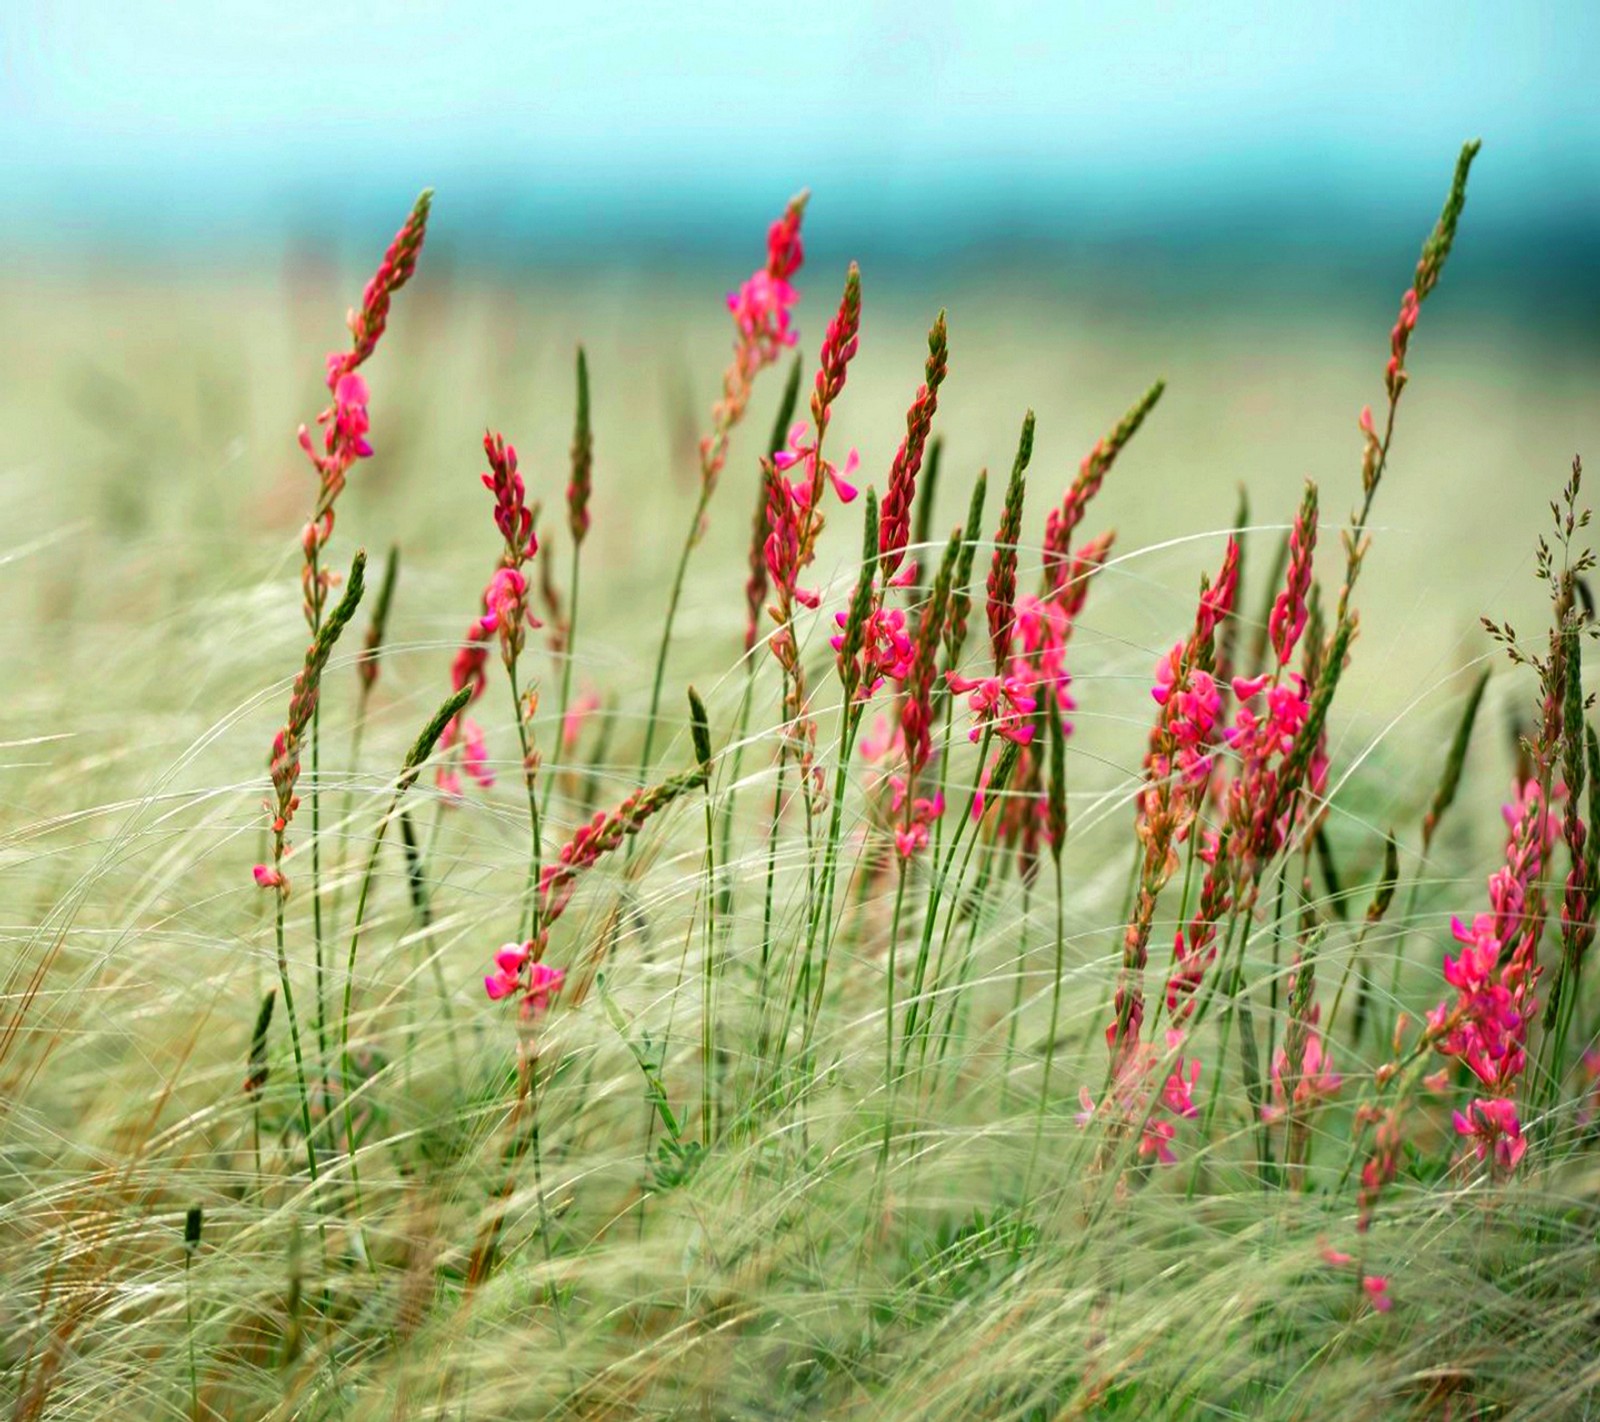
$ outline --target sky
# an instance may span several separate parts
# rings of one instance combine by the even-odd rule
[[[1462,139],[1483,137],[1474,220],[1490,228],[1582,232],[1600,212],[1600,7],[1591,1],[1319,4],[1017,3],[999,0],[796,7],[754,0],[685,4],[406,3],[388,6],[135,0],[95,4],[12,0],[0,10],[0,148],[7,192],[0,235],[23,250],[87,239],[182,251],[317,228],[331,233],[403,207],[423,184],[452,199],[458,238],[474,233],[488,250],[539,230],[557,254],[713,239],[724,217],[773,211],[792,190],[808,185],[865,235],[931,249],[1025,236],[1219,231],[1226,238],[1314,229],[1329,221],[1415,225],[1418,208],[1435,207]]]

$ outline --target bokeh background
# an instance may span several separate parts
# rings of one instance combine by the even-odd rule
[[[1532,538],[1574,452],[1600,450],[1600,104],[1589,67],[1600,48],[1600,11],[1582,3],[1270,7],[1253,4],[606,5],[43,4],[22,2],[2,12],[0,350],[0,636],[46,708],[60,684],[145,669],[181,626],[200,656],[163,685],[184,706],[214,698],[216,676],[291,664],[298,641],[292,559],[310,487],[292,432],[319,407],[321,355],[342,339],[341,317],[420,186],[438,189],[426,259],[371,370],[377,456],[360,470],[339,525],[346,544],[402,545],[408,571],[396,618],[421,705],[437,686],[493,551],[477,475],[482,427],[504,428],[547,499],[564,483],[574,344],[586,342],[594,372],[599,468],[586,673],[638,710],[665,583],[691,500],[691,456],[729,348],[723,297],[759,260],[764,227],[794,189],[811,187],[800,345],[809,365],[851,257],[865,272],[865,335],[839,425],[880,487],[920,373],[923,331],[942,306],[952,327],[941,531],[957,516],[976,468],[1007,466],[1024,408],[1040,415],[1029,537],[1091,443],[1157,374],[1168,396],[1096,506],[1126,555],[1097,594],[1081,636],[1080,675],[1128,685],[1084,713],[1143,721],[1150,659],[1175,636],[1245,485],[1255,525],[1283,526],[1308,474],[1337,518],[1357,489],[1359,407],[1379,401],[1389,325],[1464,138],[1484,139],[1457,254],[1416,338],[1394,463],[1378,507],[1357,681],[1364,745],[1487,653],[1476,619],[1533,606]],[[779,380],[769,376],[713,510],[711,544],[693,565],[674,675],[728,669],[741,630],[736,601],[756,466]],[[828,575],[844,579],[854,534],[840,520]]]

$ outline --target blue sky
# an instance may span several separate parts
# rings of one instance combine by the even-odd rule
[[[316,214],[335,228],[376,203],[392,209],[425,182],[458,196],[483,228],[532,221],[620,233],[654,215],[689,223],[712,209],[766,210],[803,183],[854,206],[864,224],[951,224],[981,235],[984,208],[1113,229],[1259,205],[1268,224],[1298,210],[1384,213],[1391,201],[1435,200],[1463,137],[1487,140],[1476,193],[1482,222],[1600,212],[1600,102],[1592,68],[1600,53],[1600,7],[1591,3],[1326,4],[1021,4],[998,0],[802,7],[760,3],[464,4],[155,3],[79,4],[14,0],[0,11],[0,133],[9,193],[0,229],[23,244],[109,228],[161,244],[273,230]]]

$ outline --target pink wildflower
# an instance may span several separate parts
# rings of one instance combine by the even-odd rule
[[[497,1001],[515,994],[522,994],[522,1011],[525,1017],[534,1017],[546,1010],[565,982],[565,970],[534,960],[535,940],[522,943],[507,943],[495,954],[496,972],[485,977],[485,989],[488,996]]]
[[[1165,1164],[1172,1164],[1177,1158],[1172,1146],[1177,1134],[1172,1118],[1182,1119],[1197,1116],[1192,1093],[1199,1080],[1201,1067],[1198,1057],[1186,1063],[1180,1055],[1163,1081],[1153,1110],[1150,1101],[1153,1076],[1164,1056],[1154,1043],[1137,1043],[1116,1062],[1111,1092],[1098,1108],[1086,1088],[1080,1088],[1079,1098],[1083,1110],[1075,1117],[1080,1125],[1086,1125],[1099,1110],[1110,1114],[1113,1126],[1127,1127],[1137,1120],[1144,1122],[1138,1149],[1139,1157]],[[1184,1040],[1182,1033],[1169,1030],[1165,1038],[1168,1053],[1179,1052]]]
[[[1452,1113],[1453,1124],[1457,1134],[1472,1140],[1477,1160],[1484,1161],[1492,1155],[1497,1168],[1508,1173],[1515,1168],[1525,1154],[1526,1144],[1515,1103],[1507,1098],[1476,1099],[1469,1103],[1467,1114],[1457,1111]]]
[[[970,679],[948,671],[945,678],[952,692],[958,694],[971,693],[969,704],[976,722],[969,734],[970,741],[977,742],[986,726],[992,728],[995,734],[1025,746],[1032,741],[1036,728],[1030,718],[1037,707],[1037,699],[1028,693],[1026,678],[1012,675]]]
[[[902,858],[909,858],[928,846],[930,825],[942,817],[945,809],[945,801],[942,791],[936,791],[932,797],[916,797],[911,801],[909,811],[894,831],[896,850]],[[907,785],[901,777],[894,777],[892,781],[893,791],[892,811],[899,815],[906,805]]]
[[[790,280],[802,265],[803,251],[800,228],[807,197],[804,192],[790,201],[783,215],[768,230],[766,263],[726,299],[735,327],[734,356],[724,374],[722,392],[712,411],[712,431],[700,441],[702,495],[709,497],[726,462],[731,434],[747,410],[756,376],[797,340],[791,316],[798,295]]]
[[[1292,1103],[1303,1112],[1336,1096],[1342,1085],[1342,1076],[1331,1069],[1331,1062],[1320,1033],[1308,1028],[1302,1059],[1301,1069],[1295,1079]],[[1271,1067],[1273,1102],[1260,1108],[1262,1119],[1270,1125],[1284,1118],[1289,1103],[1286,1098],[1283,1078],[1288,1066],[1287,1050],[1280,1046],[1275,1054]]]
[[[897,609],[886,609],[879,606],[868,613],[863,626],[859,663],[852,678],[857,700],[866,701],[879,688],[886,677],[903,681],[910,671],[914,648],[905,631],[905,613]],[[829,640],[836,653],[843,654],[845,636],[843,630]],[[848,613],[835,613],[836,625],[845,630],[849,621]]]
[[[1393,1300],[1389,1293],[1389,1282],[1386,1276],[1368,1275],[1362,1278],[1362,1286],[1373,1309],[1380,1313],[1387,1313],[1393,1308]]]

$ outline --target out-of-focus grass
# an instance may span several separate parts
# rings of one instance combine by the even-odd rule
[[[1033,1118],[998,1113],[994,1092],[1023,911],[1010,889],[981,926],[971,1036],[948,1098],[924,1108],[884,1214],[905,1224],[903,1256],[853,1270],[855,1240],[871,1236],[877,964],[865,950],[840,968],[862,1005],[824,1044],[834,1068],[804,1137],[736,1138],[687,1190],[661,1195],[643,1240],[632,1223],[645,1116],[638,1073],[595,1005],[555,1019],[564,1067],[547,1097],[550,1207],[582,1251],[542,1270],[529,1179],[518,1177],[505,1248],[517,1258],[470,1307],[459,1299],[464,1250],[485,1220],[511,1088],[511,1029],[476,985],[506,927],[506,876],[522,838],[508,726],[488,714],[502,789],[442,818],[432,930],[411,921],[393,860],[362,967],[359,1036],[381,1053],[362,1147],[376,1286],[337,1220],[329,1248],[350,1265],[325,1276],[291,1152],[268,1130],[269,1187],[256,1194],[242,1078],[251,1020],[272,976],[268,911],[247,870],[260,855],[266,748],[302,646],[295,536],[311,491],[292,428],[320,405],[317,372],[353,283],[324,275],[46,278],[0,284],[0,400],[0,643],[8,673],[0,811],[0,917],[10,1058],[0,1069],[0,1338],[8,1392],[58,1366],[62,1416],[184,1413],[181,1215],[205,1202],[207,1238],[195,1270],[207,1405],[228,1416],[315,1403],[310,1415],[534,1416],[565,1388],[552,1352],[585,1365],[587,1415],[825,1416],[1300,1415],[1319,1400],[1338,1416],[1421,1411],[1458,1388],[1568,1416],[1592,1387],[1592,1166],[1553,1177],[1519,1220],[1455,1188],[1402,1196],[1368,1263],[1392,1272],[1404,1307],[1380,1320],[1315,1263],[1322,1195],[1264,1203],[1236,1158],[1250,1123],[1234,1109],[1197,1206],[1183,1201],[1187,1169],[1109,1207],[1116,1227],[1081,1234],[1087,1155],[1065,1102],[1104,1073],[1100,1038],[1153,661],[1181,633],[1245,482],[1253,505],[1246,611],[1255,613],[1272,543],[1310,473],[1335,527],[1358,482],[1357,410],[1379,395],[1390,310],[1114,311],[1012,281],[877,298],[867,272],[865,337],[834,427],[880,487],[920,372],[923,330],[947,305],[953,355],[938,422],[946,441],[939,534],[957,519],[977,466],[1005,467],[1023,407],[1038,411],[1029,538],[1088,447],[1158,373],[1169,392],[1094,508],[1121,536],[1075,640],[1069,994],[1044,1186],[1026,1221],[1010,1213]],[[691,503],[692,453],[727,345],[716,283],[653,280],[501,284],[419,279],[371,371],[375,445],[341,506],[335,558],[398,541],[405,559],[371,737],[330,842],[364,845],[387,774],[445,688],[448,661],[494,558],[476,440],[487,423],[517,442],[533,495],[559,505],[571,419],[571,347],[586,342],[594,385],[597,471],[579,676],[619,698],[614,799],[647,693],[663,590]],[[1364,629],[1334,724],[1335,838],[1353,881],[1370,881],[1383,827],[1412,827],[1437,771],[1463,669],[1487,653],[1477,614],[1526,620],[1533,536],[1574,449],[1600,448],[1595,356],[1499,326],[1462,326],[1443,299],[1425,312],[1361,595]],[[612,941],[612,993],[639,1031],[675,1031],[668,1086],[687,1100],[694,1002],[678,976],[699,862],[692,816],[650,841],[631,884],[606,879],[564,926],[566,959]],[[769,377],[730,465],[691,573],[669,677],[709,688],[720,745],[733,715],[755,448],[780,382]],[[1413,939],[1408,1001],[1427,1001],[1443,913],[1475,909],[1499,844],[1494,801],[1510,761],[1502,730],[1532,689],[1497,681]],[[274,1349],[295,1288],[307,1313],[326,1284],[341,1343],[279,1371]],[[842,602],[858,523],[838,517],[820,569]],[[801,345],[808,366],[835,289],[808,269]],[[1349,1116],[1321,1122],[1321,1186],[1335,1185]],[[289,1071],[278,1017],[269,1126],[287,1118]],[[563,1345],[545,1292],[551,1278],[583,1303]],[[343,767],[349,723],[330,710],[324,763]],[[746,953],[759,910],[743,889],[734,936]],[[297,972],[307,958],[304,903],[294,904]],[[1023,1045],[1037,1048],[1043,999],[1033,995]],[[749,1012],[744,983],[729,991],[730,1024]],[[1353,1086],[1376,1060],[1342,1057]],[[328,675],[350,682],[351,642]]]

